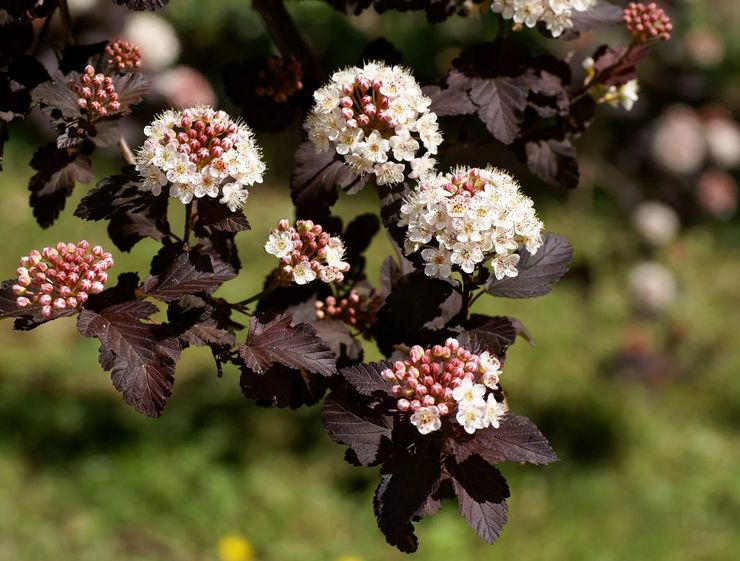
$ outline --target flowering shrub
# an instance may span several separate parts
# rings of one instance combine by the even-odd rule
[[[239,369],[241,393],[261,405],[294,408],[323,401],[322,418],[330,438],[348,447],[345,459],[356,466],[382,466],[373,504],[378,524],[389,543],[408,553],[418,549],[413,523],[438,511],[442,499],[455,497],[468,524],[486,541],[493,544],[506,521],[508,485],[494,464],[507,461],[546,464],[558,459],[534,423],[510,410],[500,379],[508,347],[528,331],[514,318],[475,314],[472,306],[481,297],[529,298],[546,295],[569,268],[573,250],[563,237],[545,231],[526,192],[533,175],[556,187],[574,188],[580,178],[573,139],[584,134],[602,102],[630,109],[637,98],[636,68],[653,44],[671,34],[670,22],[657,6],[631,5],[624,11],[604,1],[506,0],[484,1],[327,0],[336,8],[354,14],[366,9],[423,9],[431,21],[441,21],[453,13],[486,15],[497,39],[464,47],[440,82],[422,86],[393,55],[370,57],[353,67],[326,74],[280,0],[254,0],[253,4],[282,53],[229,64],[224,68],[224,89],[243,113],[240,119],[206,105],[165,110],[143,129],[146,141],[134,154],[117,127],[149,93],[145,50],[122,40],[89,45],[76,44],[67,2],[13,2],[0,11],[3,39],[0,43],[0,148],[8,137],[9,125],[39,107],[57,137],[33,154],[30,202],[40,227],[54,223],[77,184],[91,180],[94,150],[118,144],[125,166],[87,191],[73,214],[83,220],[106,221],[111,242],[124,253],[146,238],[160,245],[143,280],[136,272],[120,272],[115,286],[106,287],[113,256],[83,240],[30,252],[0,291],[0,316],[14,318],[15,329],[28,330],[61,317],[76,315],[78,333],[100,342],[100,363],[127,404],[152,418],[161,415],[173,390],[176,361],[189,346],[209,347],[219,375],[227,363]],[[243,211],[252,185],[262,182],[267,169],[254,131],[299,127],[299,115],[308,138],[297,148],[290,186],[298,220],[282,219],[271,232],[255,232],[278,262],[260,293],[232,302],[215,295],[224,283],[236,278],[242,265],[234,238],[251,228]],[[601,46],[585,63],[586,77],[579,84],[567,60],[531,53],[515,33],[530,27],[550,38],[571,39],[591,29],[619,24],[632,39],[628,46]],[[365,213],[346,224],[332,209],[342,192],[353,194],[370,183],[379,194],[380,217]],[[445,155],[454,150],[458,164],[473,147],[506,148],[517,170],[459,165],[451,170]],[[398,252],[383,263],[379,288],[368,284],[364,253],[383,225]],[[58,46],[59,68],[51,74],[36,55],[48,41],[46,32],[57,9],[67,44]],[[160,10],[168,0],[113,0],[133,10]],[[186,212],[182,232],[175,232],[168,219],[173,197]],[[362,340],[372,340],[388,361],[364,363]]]

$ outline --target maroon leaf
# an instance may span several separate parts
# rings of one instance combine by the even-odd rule
[[[204,198],[197,200],[197,211],[199,220],[205,225],[209,226],[216,230],[233,233],[249,230],[250,226],[248,221],[242,210],[232,212],[227,205],[222,204],[216,200]]]
[[[446,463],[447,469],[451,476],[454,491],[457,497],[461,514],[480,537],[490,544],[495,542],[507,520],[507,511],[506,498],[510,495],[507,482],[498,470],[478,456],[473,456],[460,463],[449,457]]]
[[[338,365],[346,364],[349,362],[356,362],[361,360],[363,355],[363,348],[361,342],[352,336],[352,328],[346,323],[339,320],[326,320],[317,321],[312,324],[315,329],[317,335],[328,347],[337,359]]]
[[[138,72],[130,72],[125,74],[116,74],[113,78],[113,84],[119,96],[118,100],[121,105],[121,113],[127,113],[130,107],[141,102],[144,96],[148,94],[151,89],[151,82],[142,74]]]
[[[503,462],[515,462],[542,465],[553,463],[559,459],[550,446],[547,440],[533,423],[525,417],[508,413],[500,422],[500,426],[497,430],[491,427],[476,431],[471,437],[459,430],[448,441],[448,449],[458,462],[463,462],[473,455],[477,455],[492,464]]]
[[[647,55],[651,47],[645,43],[635,46],[620,46],[612,48],[607,45],[601,45],[593,55],[596,73],[592,81],[594,83],[602,83],[608,85],[620,86],[637,77],[637,66]]]
[[[382,371],[391,367],[390,363],[383,361],[360,364],[340,369],[339,373],[352,388],[356,392],[367,397],[382,396],[390,396],[390,385],[381,375]]]
[[[335,391],[325,401],[322,410],[322,418],[324,426],[332,439],[337,443],[350,446],[357,464],[365,466],[376,465],[381,447],[390,442],[392,426],[392,418],[374,412],[366,407],[361,407],[353,403],[353,397],[341,397]]]
[[[235,332],[243,326],[231,320],[231,309],[226,305],[220,306],[214,301],[207,302],[204,298],[188,295],[170,303],[168,309],[168,318],[173,330],[183,344],[198,346],[210,346],[216,348],[232,348],[236,341]]]
[[[390,460],[383,465],[381,482],[377,489],[374,504],[378,526],[385,535],[389,544],[397,547],[403,552],[414,552],[418,546],[411,522],[416,513],[426,504],[428,498],[433,492],[440,478],[440,442],[432,436],[423,436],[416,434],[414,439]]]
[[[431,99],[430,111],[434,112],[438,117],[461,115],[474,113],[477,109],[466,92],[455,87],[449,86],[443,89],[438,86],[427,86],[423,88],[424,93]]]
[[[189,251],[183,250],[180,245],[170,245],[163,248],[153,260],[151,275],[144,280],[141,287],[142,291],[161,300],[168,302],[189,294],[202,293],[211,294],[225,282],[235,277],[235,272],[231,266],[222,261],[218,257],[193,249]]]
[[[565,238],[557,234],[547,233],[544,237],[544,242],[535,255],[531,255],[526,249],[522,250],[520,260],[517,266],[519,272],[516,277],[509,277],[499,280],[492,276],[486,284],[485,289],[490,295],[512,298],[529,298],[545,295],[551,291],[551,285],[561,279],[568,270],[573,254],[573,249]]]
[[[247,398],[255,400],[258,405],[273,407],[284,407],[297,408],[304,405],[312,405],[316,403],[322,398],[328,387],[329,378],[321,376],[307,376],[301,371],[279,364],[275,364],[260,374],[242,365],[242,373],[240,379],[240,385],[243,393]]]
[[[333,151],[318,153],[312,144],[307,141],[300,145],[295,155],[295,169],[290,178],[291,196],[295,205],[300,208],[307,208],[332,206],[337,199],[337,189],[350,190],[359,190],[368,180],[368,175],[361,176],[353,172],[348,165],[344,164]]]
[[[528,167],[533,173],[549,183],[569,188],[574,188],[578,186],[580,175],[575,149],[569,141],[552,139],[526,143],[525,149]]]
[[[132,10],[141,11],[145,10],[154,11],[160,9],[168,4],[170,0],[112,0],[118,5],[124,5]]]
[[[110,370],[114,387],[123,394],[125,402],[143,414],[157,418],[162,412],[170,396],[174,382],[175,364],[180,352],[180,346],[176,338],[170,336],[163,326],[144,321],[157,312],[157,308],[151,303],[135,299],[119,302],[123,291],[117,287],[90,298],[78,319],[78,330],[85,337],[97,337],[100,341],[100,364],[106,370]]]
[[[54,142],[40,147],[34,154],[31,161],[31,166],[38,172],[29,180],[30,202],[35,217],[42,229],[51,226],[65,206],[67,197],[71,194],[76,182],[88,183],[92,177],[91,162],[89,158],[73,150],[59,150]]]
[[[300,323],[294,326],[291,325],[292,318],[289,314],[281,315],[266,312],[253,316],[250,320],[247,342],[239,348],[239,354],[247,368],[259,374],[265,373],[272,364],[279,364],[296,369],[301,369],[324,376],[330,376],[336,372],[335,359],[331,351],[317,335],[315,330],[310,324]]]
[[[585,11],[579,12],[574,12],[571,17],[574,26],[566,32],[568,39],[577,37],[571,37],[572,33],[585,32],[602,27],[606,27],[623,23],[623,9],[620,7],[605,0],[597,0],[597,4]]]
[[[517,334],[517,330],[510,318],[502,316],[489,317],[473,314],[470,318],[468,324],[469,327],[467,333],[468,337],[484,350],[488,351],[500,358],[504,357],[508,348],[515,342]]]

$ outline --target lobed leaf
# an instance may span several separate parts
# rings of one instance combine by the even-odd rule
[[[277,364],[296,369],[301,369],[324,376],[330,376],[336,372],[335,358],[332,352],[316,334],[315,330],[310,324],[302,323],[291,325],[292,319],[289,314],[280,315],[269,312],[254,315],[250,320],[247,342],[239,348],[239,355],[247,368],[259,374],[264,374],[272,365]]]
[[[526,249],[522,250],[520,260],[517,266],[519,272],[516,277],[509,277],[499,280],[492,276],[486,284],[485,289],[490,295],[512,298],[529,298],[545,295],[551,291],[551,285],[561,279],[567,272],[573,256],[573,251],[571,246],[565,238],[557,234],[547,233],[544,237],[544,242],[535,255],[531,255]]]

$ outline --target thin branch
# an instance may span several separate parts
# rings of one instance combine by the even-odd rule
[[[120,137],[118,141],[118,145],[122,156],[125,161],[130,165],[135,165],[136,163],[134,155],[132,151],[124,137]]]
[[[67,0],[58,0],[59,7],[62,26],[66,33],[69,44],[76,45],[76,41],[72,29],[72,22]]]
[[[303,38],[297,26],[286,9],[282,0],[253,0],[253,7],[259,14],[268,33],[284,58],[292,58],[301,62],[305,77],[317,86],[326,80],[320,64],[315,54]]]

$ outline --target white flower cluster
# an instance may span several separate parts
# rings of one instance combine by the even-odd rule
[[[499,279],[518,276],[517,264],[520,256],[515,252],[523,243],[530,254],[534,254],[543,243],[542,234],[543,224],[536,216],[532,200],[521,192],[515,179],[504,171],[491,168],[459,168],[450,173],[430,176],[420,181],[414,192],[401,207],[400,226],[408,226],[404,251],[409,254],[422,249],[421,255],[426,263],[425,272],[427,276],[445,278],[450,276],[455,265],[469,275],[483,261],[490,259],[495,277]]]
[[[538,22],[543,22],[554,38],[560,36],[564,31],[573,27],[572,15],[576,12],[582,12],[591,8],[596,4],[596,0],[493,0],[491,7],[492,11],[499,14],[505,19],[512,19],[515,23],[532,28],[536,26]]]
[[[223,111],[216,111],[208,106],[197,106],[180,111],[167,110],[144,129],[147,139],[136,155],[136,168],[144,179],[142,188],[159,195],[163,187],[170,185],[169,193],[185,204],[191,202],[193,198],[216,197],[232,211],[238,210],[246,201],[249,193],[246,187],[261,182],[266,168],[251,130],[248,126],[232,119]]]
[[[378,185],[392,185],[402,182],[406,176],[408,163],[410,170],[408,177],[413,179],[422,177],[434,167],[436,160],[432,158],[442,140],[435,114],[429,111],[430,101],[408,70],[398,66],[389,67],[379,62],[371,62],[361,68],[353,67],[334,73],[330,82],[314,93],[315,105],[304,126],[312,143],[319,152],[335,150],[355,172],[375,174]]]

